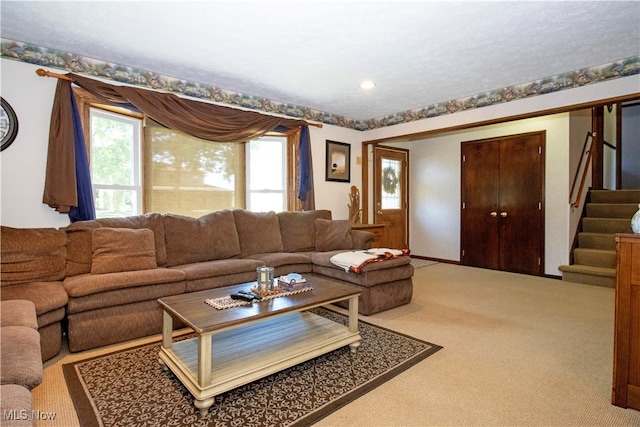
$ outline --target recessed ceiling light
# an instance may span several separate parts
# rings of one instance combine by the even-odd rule
[[[365,81],[364,81],[360,84],[360,88],[365,89],[371,89],[375,87],[375,83],[373,81],[367,80]]]

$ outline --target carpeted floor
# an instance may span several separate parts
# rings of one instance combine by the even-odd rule
[[[412,266],[416,269],[429,266],[436,264],[437,264],[437,261],[428,260],[417,258],[412,258],[411,261]]]
[[[360,321],[359,327],[363,342],[354,356],[347,346],[218,396],[207,416],[202,417],[194,406],[192,396],[173,374],[163,369],[158,361],[159,343],[149,344],[63,365],[63,371],[82,426],[117,426],[146,425],[207,426],[240,425],[244,427],[257,426],[283,426],[308,425],[324,417],[439,350],[439,346]],[[343,315],[320,308],[316,312],[335,321],[347,325],[347,318]]]
[[[361,320],[444,346],[443,350],[394,377],[314,424],[318,427],[461,426],[640,426],[640,412],[611,405],[615,295],[614,289],[576,284],[553,279],[459,266],[440,262],[415,271],[413,299],[410,304],[370,316],[361,316]],[[39,411],[56,413],[56,420],[40,420],[38,427],[71,427],[80,426],[62,372],[62,365],[123,349],[159,341],[155,336],[79,353],[69,353],[65,342],[61,354],[45,363],[44,381],[33,390],[33,407]]]

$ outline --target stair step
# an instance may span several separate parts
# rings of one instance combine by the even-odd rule
[[[558,268],[563,272],[562,276],[562,280],[572,282],[606,287],[615,288],[616,277],[615,268],[607,268],[577,265],[565,265]]]
[[[583,231],[587,232],[616,234],[617,233],[632,233],[630,217],[629,219],[617,218],[593,218],[585,217],[582,221]]]
[[[606,218],[620,218],[631,219],[638,210],[638,205],[634,203],[619,203],[615,204],[611,203],[588,203],[586,207],[587,211],[587,217]]]
[[[615,234],[604,233],[580,232],[578,236],[578,247],[591,249],[616,250]]]
[[[640,190],[632,189],[626,190],[592,190],[589,192],[590,196],[590,201],[594,203],[635,203],[637,205],[640,201]]]
[[[590,249],[582,248],[576,248],[574,251],[574,264],[607,268],[615,268],[616,264],[616,252],[609,250]]]

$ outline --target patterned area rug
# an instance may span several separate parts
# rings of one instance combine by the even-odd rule
[[[217,396],[207,415],[203,418],[194,406],[192,394],[169,372],[164,370],[158,361],[160,343],[149,344],[82,361],[62,365],[67,384],[82,426],[186,426],[293,426],[310,425],[359,397],[441,349],[439,346],[370,324],[359,320],[362,343],[354,356],[348,346]],[[347,325],[346,316],[318,307],[315,312],[342,324]]]

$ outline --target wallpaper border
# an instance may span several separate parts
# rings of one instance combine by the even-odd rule
[[[392,114],[387,116],[365,120],[357,120],[293,104],[279,102],[256,96],[229,91],[207,84],[170,77],[158,73],[130,67],[31,44],[2,38],[0,42],[1,46],[0,57],[18,61],[102,78],[143,87],[186,95],[191,97],[210,100],[218,103],[338,126],[362,131],[380,128],[498,104],[592,84],[623,77],[640,74],[640,55],[516,85]]]

